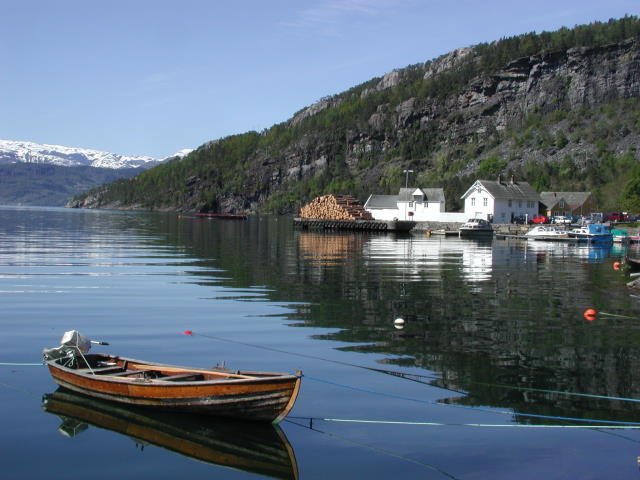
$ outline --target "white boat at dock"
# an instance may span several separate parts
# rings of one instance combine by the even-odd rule
[[[491,225],[487,220],[479,218],[471,218],[460,227],[458,232],[460,237],[480,237],[493,236],[493,229]]]
[[[553,226],[547,225],[539,225],[534,227],[525,234],[525,238],[533,240],[554,241],[563,240],[569,238],[568,232],[564,229]]]

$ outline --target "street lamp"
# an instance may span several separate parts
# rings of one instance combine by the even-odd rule
[[[408,186],[408,181],[409,173],[415,173],[413,172],[415,171],[406,169],[402,172],[406,174],[405,187],[406,189]]]

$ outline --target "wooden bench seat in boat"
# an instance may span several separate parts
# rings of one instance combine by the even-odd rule
[[[117,372],[121,372],[123,367],[117,366],[107,366],[109,367],[93,368],[87,368],[77,369],[76,371],[80,373],[91,373],[99,375],[104,375],[109,374],[111,375]]]
[[[135,370],[124,370],[126,371],[117,372],[109,374],[111,376],[121,377],[139,375],[144,373],[143,371]]]
[[[186,373],[182,374],[178,374],[167,376],[159,377],[158,380],[169,381],[183,381],[192,380],[196,381],[205,379],[203,375],[198,373]]]

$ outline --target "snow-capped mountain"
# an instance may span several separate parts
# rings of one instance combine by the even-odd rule
[[[0,140],[0,164],[19,163],[29,163],[52,164],[60,166],[87,166],[116,169],[144,167],[149,168],[162,162],[149,156],[130,156],[83,148],[54,145],[38,144],[31,142],[22,141]]]
[[[187,155],[193,151],[195,150],[191,148],[186,148],[178,151],[172,155],[168,157],[167,156],[167,160],[169,158],[179,157],[181,158]]]

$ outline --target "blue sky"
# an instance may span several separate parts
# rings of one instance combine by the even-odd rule
[[[521,33],[548,30],[640,13],[638,0],[539,0],[535,1],[469,0],[233,0],[0,0],[0,138],[91,148],[123,154],[150,155],[159,158],[227,135],[266,128],[290,118],[295,112],[325,96],[335,94],[397,68],[429,60],[454,49]]]

